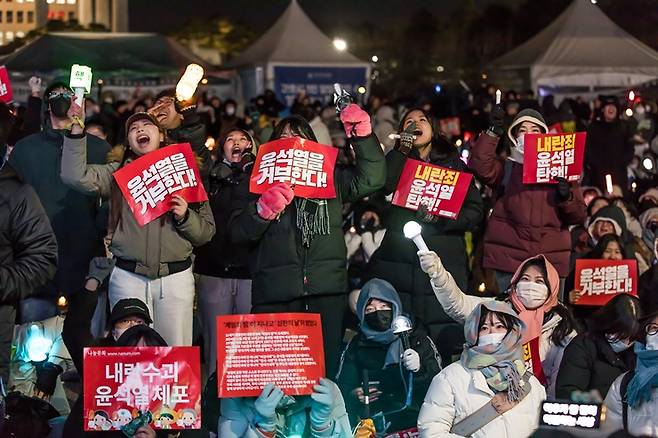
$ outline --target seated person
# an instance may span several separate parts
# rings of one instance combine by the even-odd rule
[[[355,337],[349,342],[342,354],[336,381],[346,401],[348,413],[353,424],[357,423],[359,418],[363,418],[364,398],[363,383],[364,370],[368,370],[370,411],[372,415],[383,411],[386,422],[392,422],[387,431],[404,430],[415,426],[418,413],[431,380],[441,369],[439,356],[436,347],[421,324],[416,320],[413,330],[408,332],[409,344],[405,347],[402,337],[394,332],[392,324],[398,316],[402,315],[402,307],[399,296],[391,284],[383,280],[375,278],[367,282],[360,291],[356,307],[356,314],[360,321],[359,330]],[[406,405],[408,397],[407,387],[412,380],[412,388],[410,404]]]

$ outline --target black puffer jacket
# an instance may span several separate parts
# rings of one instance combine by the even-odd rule
[[[455,344],[461,345],[461,326],[454,325],[455,331],[441,325],[455,323],[445,313],[436,298],[425,273],[420,268],[416,245],[411,240],[404,237],[403,228],[408,221],[417,221],[416,212],[397,206],[391,206],[384,218],[385,235],[380,247],[373,255],[368,268],[365,280],[372,278],[381,278],[391,283],[397,291],[405,308],[429,325],[431,335],[445,359],[454,348],[446,346],[443,339],[453,339],[456,335]],[[456,220],[441,218],[434,224],[421,223],[423,228],[422,235],[430,250],[435,251],[462,290],[466,290],[469,273],[469,266],[464,235],[465,231],[474,231],[483,218],[483,201],[473,182],[470,187],[459,215]],[[387,153],[387,180],[385,188],[387,194],[395,191],[407,157],[396,149]],[[440,155],[433,150],[430,155],[429,163],[462,171],[468,170],[455,151],[447,155]],[[419,160],[415,149],[410,153],[410,158]],[[446,328],[451,331],[443,333]]]
[[[246,177],[236,191],[229,228],[233,242],[252,245],[250,256],[250,270],[252,274],[252,305],[288,302],[308,296],[322,296],[342,294],[347,292],[346,248],[342,230],[342,203],[355,201],[371,194],[382,188],[385,181],[386,170],[383,152],[375,135],[352,139],[356,156],[356,166],[336,166],[334,173],[334,182],[337,197],[327,201],[330,234],[315,236],[307,249],[302,245],[301,234],[296,224],[295,200],[285,209],[278,220],[268,221],[261,218],[256,211],[256,203],[259,196],[249,193],[249,181]]]
[[[556,398],[570,400],[572,392],[578,390],[586,392],[592,390],[598,390],[602,397],[606,395],[614,380],[620,375],[634,367],[635,357],[632,347],[620,353],[615,353],[607,341],[601,336],[597,334],[584,333],[577,336],[567,345],[563,355],[556,381]]]
[[[215,277],[245,279],[250,278],[248,263],[249,246],[242,244],[235,244],[230,241],[229,222],[231,211],[231,205],[235,190],[248,176],[253,162],[246,164],[244,168],[238,164],[231,164],[221,161],[214,164],[210,172],[210,180],[209,201],[215,221],[216,232],[211,241],[195,250],[196,255],[194,272],[198,274]]]
[[[17,304],[19,300],[30,296],[34,289],[44,284],[54,276],[57,264],[57,242],[48,218],[38,197],[32,187],[22,182],[10,165],[6,164],[0,171],[0,375],[7,383],[9,361]]]

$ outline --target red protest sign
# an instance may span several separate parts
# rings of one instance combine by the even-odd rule
[[[570,134],[524,134],[523,184],[548,183],[556,184],[554,177],[560,177],[572,181],[576,181],[580,178],[583,168],[586,133],[581,132]]]
[[[83,414],[85,431],[97,431],[118,430],[138,415],[139,411],[149,411],[153,418],[152,427],[160,429],[199,429],[201,424],[201,409],[200,353],[198,347],[95,347],[84,349]]]
[[[472,178],[471,174],[426,163],[417,160],[407,159],[399,180],[398,185],[392,199],[392,204],[416,211],[421,204],[426,206],[429,213],[453,219],[457,218],[466,195]]]
[[[336,197],[334,182],[334,169],[338,152],[336,148],[319,144],[299,137],[293,137],[276,140],[262,145],[258,148],[258,153],[250,180],[250,193],[261,194],[274,185],[281,183],[287,183],[294,186],[295,196],[305,198],[331,199]]]
[[[188,203],[207,201],[208,197],[202,184],[195,158],[189,143],[166,146],[143,156],[116,171],[114,177],[139,225],[143,226],[169,211],[171,198],[174,194],[182,196]]]
[[[527,370],[531,370],[534,375],[542,385],[546,385],[546,378],[543,371],[539,349],[539,336],[522,345],[522,356]]]
[[[6,103],[10,103],[13,99],[13,93],[11,87],[8,71],[5,66],[0,66],[0,101]]]
[[[627,293],[633,295],[637,295],[638,274],[636,260],[591,260],[581,259],[576,261],[574,288],[582,293],[582,294],[575,304],[582,305],[603,306],[613,297],[619,293]]]
[[[312,393],[312,388],[325,374],[321,319],[319,314],[305,313],[272,313],[265,314],[225,315],[217,317],[217,376],[219,397],[240,397],[259,396],[266,384],[273,383],[288,395],[307,395]]]

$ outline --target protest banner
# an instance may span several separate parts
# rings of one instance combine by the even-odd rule
[[[324,354],[320,314],[304,313],[271,313],[267,314],[225,315],[217,317],[217,376],[219,397],[240,397],[259,396],[266,384],[273,383],[288,395],[307,395],[312,393],[312,387],[325,375]]]
[[[629,260],[597,260],[581,259],[576,261],[574,288],[582,294],[575,304],[582,305],[603,306],[613,297],[619,293],[627,293],[633,295],[637,295],[638,280],[637,261],[633,259]]]
[[[586,133],[580,132],[571,134],[524,134],[524,143],[523,184],[547,183],[556,184],[555,177],[564,178],[568,181],[578,181],[583,169]]]
[[[546,385],[546,378],[542,367],[539,349],[539,336],[522,345],[522,357],[526,367],[526,369],[531,370],[534,375],[542,385]]]
[[[84,431],[96,431],[119,430],[137,416],[139,412],[150,412],[153,418],[152,427],[159,429],[199,429],[201,424],[201,393],[200,354],[199,347],[92,347],[84,349],[84,372],[83,390],[84,398],[83,415]]]
[[[140,226],[144,226],[169,211],[171,198],[175,194],[180,196],[190,203],[201,202],[209,199],[203,186],[195,158],[189,143],[165,146],[143,156],[116,171],[114,177],[135,218]]]
[[[336,198],[334,183],[334,169],[338,152],[336,148],[316,143],[312,141],[297,137],[291,137],[273,141],[260,146],[250,181],[250,193],[261,194],[274,185],[280,183],[287,183],[292,186],[296,197],[306,198],[327,199]]]
[[[13,94],[10,82],[9,75],[8,71],[5,66],[0,66],[0,102],[8,103],[13,100]]]
[[[442,167],[411,159],[407,159],[392,200],[392,204],[416,211],[421,205],[425,205],[430,214],[456,219],[466,196],[473,176],[468,173]]]

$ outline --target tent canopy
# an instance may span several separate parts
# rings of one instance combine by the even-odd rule
[[[658,53],[629,34],[614,23],[595,5],[589,0],[575,0],[557,19],[531,39],[494,61],[491,67],[502,70],[520,70],[529,71],[532,88],[545,87],[626,87],[638,84],[658,77]]]
[[[300,7],[296,0],[292,0],[289,6],[269,30],[264,34],[230,64],[238,67],[258,64],[277,63],[299,64],[362,65],[368,65],[346,51],[339,51],[334,48],[333,41],[318,28]]]
[[[96,75],[102,73],[105,77],[118,76],[138,76],[170,74],[177,74],[191,63],[198,63],[207,70],[209,65],[172,39],[159,34],[145,33],[102,33],[82,32],[80,33],[52,33],[41,36],[22,48],[4,58],[2,62],[11,73],[19,72],[47,74],[59,71],[70,71],[71,65],[76,63],[90,66]]]

